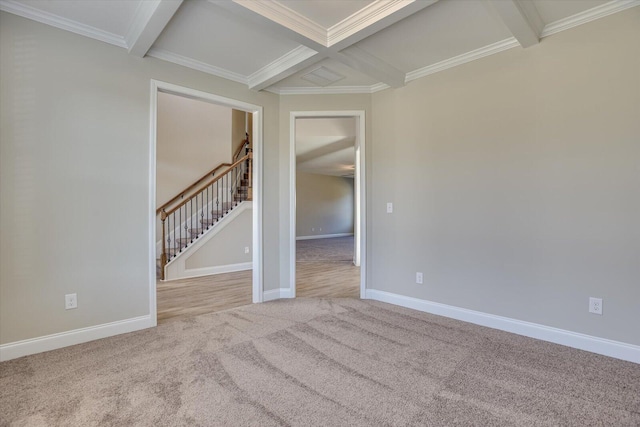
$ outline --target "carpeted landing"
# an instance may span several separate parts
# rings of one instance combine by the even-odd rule
[[[473,425],[482,426],[640,426],[640,365],[610,358],[381,303],[351,299],[298,299],[254,305],[168,322],[156,328],[0,363],[0,425],[38,426],[43,425],[86,426],[96,425],[193,426],[398,426],[402,425],[431,426]]]

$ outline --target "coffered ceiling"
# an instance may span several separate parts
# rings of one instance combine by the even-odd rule
[[[0,0],[0,9],[126,49],[131,55],[154,57],[242,83],[254,90],[267,90],[282,94],[346,93],[371,93],[391,87],[401,87],[415,79],[511,48],[521,49],[533,47],[557,32],[639,5],[639,0],[281,0]]]

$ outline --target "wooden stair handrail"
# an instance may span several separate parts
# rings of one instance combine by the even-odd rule
[[[165,209],[170,206],[178,200],[184,197],[187,193],[191,193],[191,190],[204,180],[210,176],[216,173],[215,172],[224,167],[231,167],[232,163],[222,163],[198,179],[170,200],[164,204],[156,210],[156,216]],[[247,138],[238,148],[232,157],[232,159],[235,159],[246,145],[249,144],[249,140]]]
[[[230,171],[234,168],[239,165],[243,162],[253,157],[252,153],[249,153],[229,166],[226,171],[221,174],[212,180],[203,185],[197,190],[192,193],[194,194],[198,194],[209,186],[213,184],[219,180],[223,177]],[[166,212],[163,210],[167,204],[163,205],[157,212],[161,212],[162,214],[161,219],[163,220],[181,207],[187,204],[191,198],[188,198],[181,203],[170,210],[171,211]]]

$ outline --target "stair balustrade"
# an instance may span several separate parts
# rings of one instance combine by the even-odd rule
[[[164,279],[165,265],[182,252],[209,229],[215,226],[218,222],[243,201],[252,200],[252,151],[247,140],[233,156],[235,162],[217,176],[196,188],[192,185],[183,192],[158,209],[162,225],[161,279]],[[246,154],[242,158],[237,158],[243,148]],[[179,203],[172,207],[179,199],[184,199]],[[203,180],[201,179],[194,184],[197,184]],[[191,195],[185,197],[186,192]]]

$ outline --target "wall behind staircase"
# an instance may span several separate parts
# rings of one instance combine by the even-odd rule
[[[230,162],[232,154],[232,108],[165,93],[158,93],[158,121],[156,154],[157,158],[156,170],[157,196],[156,203],[158,207],[165,203],[217,165]]]

